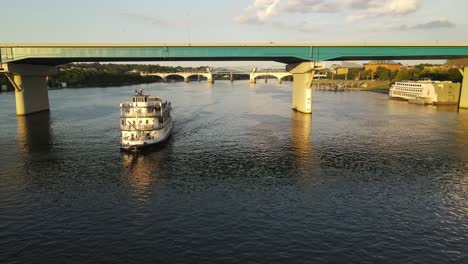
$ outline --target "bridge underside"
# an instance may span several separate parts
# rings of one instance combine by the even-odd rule
[[[45,65],[50,66],[57,66],[69,63],[84,62],[133,62],[166,61],[272,61],[281,63],[290,64],[309,61],[310,60],[300,59],[296,57],[276,57],[272,58],[258,57],[204,57],[197,58],[189,57],[146,57],[142,58],[128,57],[88,57],[84,58],[33,58],[19,59],[14,61],[15,64]],[[338,57],[327,60],[330,61],[344,61],[367,60],[432,60],[453,59],[466,58],[468,55],[462,56],[441,56],[437,55],[431,56],[428,55],[424,56],[371,56],[367,57],[363,56],[350,56]]]
[[[140,58],[118,57],[119,58],[111,57],[93,57],[91,58],[34,58],[22,59],[14,61],[15,64],[45,65],[50,66],[57,66],[69,63],[86,62],[135,62],[166,61],[273,61],[287,64],[301,62],[307,60],[299,60],[293,57],[284,57],[271,59],[267,59],[263,57],[241,57],[237,58],[225,57],[215,57],[193,58],[189,57],[183,58],[179,57],[173,58],[166,58],[156,57]]]

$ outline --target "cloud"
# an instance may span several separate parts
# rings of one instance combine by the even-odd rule
[[[253,4],[249,6],[238,16],[234,18],[234,22],[235,21],[239,23],[244,23],[251,24],[258,23],[262,24],[266,22],[269,18],[277,13],[280,0],[255,0]]]
[[[353,21],[363,19],[368,17],[377,16],[397,16],[406,15],[415,12],[420,8],[420,4],[419,0],[350,0],[349,3],[351,7],[354,7],[354,9],[362,9],[351,15],[347,17],[349,21]]]
[[[400,16],[409,14],[417,11],[420,7],[420,0],[254,0],[253,4],[244,9],[240,15],[234,18],[234,22],[250,24],[265,24],[273,17],[278,14],[293,13],[311,14],[316,13],[335,13],[342,12],[348,21],[354,21],[370,17],[381,16]]]
[[[339,1],[315,0],[288,0],[284,6],[281,6],[281,11],[295,13],[331,13],[340,11],[343,7],[342,3]]]
[[[121,13],[122,16],[127,19],[137,23],[153,26],[158,25],[158,26],[162,26],[167,24],[166,22],[158,18],[151,16],[143,14],[132,13],[124,12],[126,13]]]
[[[446,19],[437,19],[439,20],[435,20],[420,24],[418,24],[411,26],[403,25],[398,28],[401,30],[422,30],[431,29],[450,28],[454,28],[456,25]]]
[[[340,1],[320,0],[254,0],[253,4],[244,9],[242,13],[234,18],[234,21],[238,23],[251,24],[265,24],[274,16],[281,13],[312,13],[319,12],[317,13],[336,12],[341,10]]]

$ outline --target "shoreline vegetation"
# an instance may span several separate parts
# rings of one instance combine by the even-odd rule
[[[48,87],[53,88],[61,88],[61,82],[66,83],[66,88],[107,87],[150,83],[167,81],[168,82],[183,81],[182,77],[176,75],[168,76],[165,80],[156,76],[142,76],[140,72],[185,72],[189,71],[196,72],[205,72],[208,66],[194,67],[189,67],[136,64],[70,63],[58,67],[59,69],[58,73],[48,76]],[[457,68],[445,69],[439,65],[425,64],[420,64],[410,68],[392,71],[380,66],[375,72],[359,70],[349,70],[348,75],[333,75],[334,81],[351,82],[366,82],[366,87],[356,88],[356,90],[380,90],[389,89],[393,82],[405,80],[411,80],[415,81],[426,78],[434,80],[459,82],[461,83],[463,78]],[[0,76],[0,86],[3,90],[5,84],[9,90],[14,90],[4,76]],[[234,80],[246,80],[249,76],[239,75],[234,75]],[[230,78],[225,76],[215,75],[215,80],[227,80]],[[198,76],[192,76],[189,81],[194,81],[198,80]],[[285,81],[291,81],[293,78],[284,78]],[[332,73],[328,73],[330,78],[324,80],[330,81]],[[202,76],[201,80],[205,80]]]
[[[156,65],[126,64],[112,64],[90,63],[81,63],[77,64],[73,63],[60,66],[57,74],[51,75],[48,79],[48,87],[57,87],[62,82],[66,83],[67,88],[109,87],[159,82],[163,81],[160,77],[154,76],[142,76],[140,72],[173,72],[196,71],[202,71],[206,69],[206,67],[176,67]],[[176,76],[169,76],[166,81],[178,81],[182,77]]]

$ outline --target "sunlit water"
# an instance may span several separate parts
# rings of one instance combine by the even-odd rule
[[[314,92],[312,116],[291,111],[291,84],[258,83],[254,88],[245,81],[238,82],[156,84],[113,88],[68,89],[49,91],[52,112],[24,117],[15,117],[14,93],[0,93],[0,263],[119,263],[166,262],[181,263],[210,262],[214,263],[279,262],[312,263],[317,262],[372,263],[424,263],[465,262],[468,256],[468,112],[456,113],[453,107],[426,107],[390,100],[383,94],[367,92]],[[152,152],[135,155],[122,154],[119,149],[119,102],[129,100],[131,93],[139,87],[172,101],[175,129],[168,143]]]

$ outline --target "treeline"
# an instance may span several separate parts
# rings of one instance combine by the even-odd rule
[[[198,71],[205,71],[208,66],[194,67],[184,67],[178,66],[174,67],[170,66],[155,65],[135,64],[119,64],[89,63],[71,63],[59,66],[59,70],[64,70],[81,69],[94,71],[103,71],[123,73],[130,72],[134,70],[141,72],[175,72]]]
[[[154,76],[141,76],[140,72],[173,72],[196,71],[206,71],[206,67],[199,67],[195,68],[191,67],[175,67],[156,65],[126,64],[79,63],[81,64],[68,64],[59,66],[59,73],[49,76],[48,81],[49,87],[57,87],[59,83],[66,82],[68,87],[90,87],[97,86],[101,87],[137,84],[162,81],[160,77]],[[176,76],[169,76],[167,80],[179,80],[180,77]]]
[[[445,81],[462,82],[463,78],[458,69],[454,68],[448,69],[440,68],[436,65],[426,64],[422,64],[412,67],[412,68],[396,70],[392,71],[383,67],[378,67],[375,72],[369,70],[365,71],[359,70],[350,70],[347,76],[343,74],[333,76],[334,79],[343,79],[347,78],[349,80],[369,80],[373,79],[375,80],[395,82],[396,81],[411,80],[415,81],[427,78],[432,80]],[[430,67],[435,65],[436,67]]]

